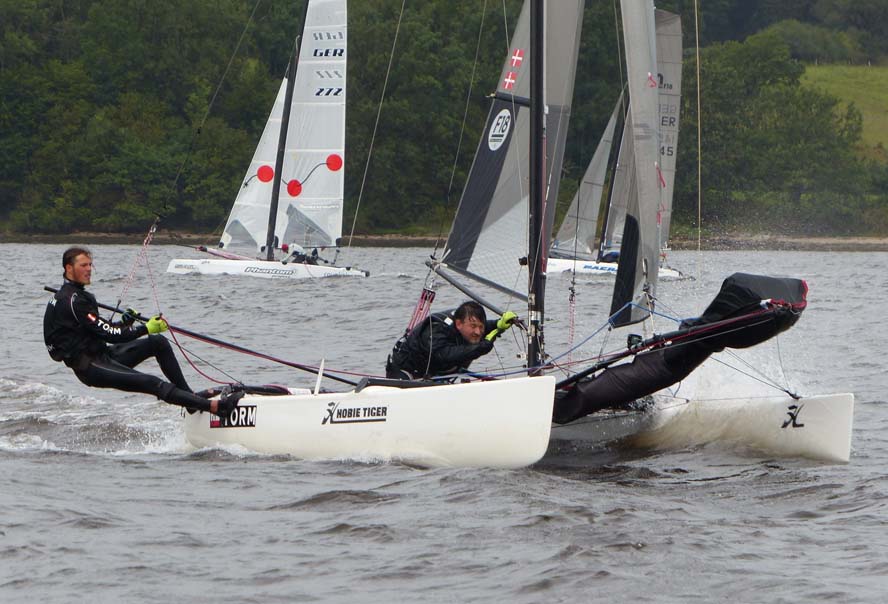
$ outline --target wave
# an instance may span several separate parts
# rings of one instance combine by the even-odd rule
[[[74,395],[47,384],[39,382],[23,382],[0,377],[0,451],[19,453],[48,451],[117,456],[152,454],[184,453],[190,450],[185,440],[178,411],[147,397],[137,403],[116,400],[107,401],[87,396]]]

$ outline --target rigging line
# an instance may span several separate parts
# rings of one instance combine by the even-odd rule
[[[471,102],[471,98],[480,49],[487,7],[487,0],[484,0],[484,4],[482,8],[475,53],[466,98],[463,117],[457,146],[446,196],[446,202],[449,204],[461,149],[461,144],[464,136],[468,113]],[[434,250],[433,255],[437,252],[445,224],[443,217],[442,219]]]
[[[135,273],[138,266],[142,260],[148,266],[147,257],[147,249],[151,242],[155,233],[160,220],[160,216],[156,215],[155,219],[144,238],[142,246],[137,254],[135,258],[129,274],[124,281],[121,293],[118,299],[118,307],[126,295],[135,278]]]
[[[193,131],[186,154],[179,166],[170,187],[171,193],[175,193],[182,173],[193,151],[196,139],[201,132],[230,69],[261,2],[261,0],[257,0],[241,33],[235,48],[212,96],[204,114],[197,128]],[[133,279],[136,266],[140,258],[144,258],[146,248],[156,230],[161,215],[156,212],[156,218],[143,245],[143,249],[134,262],[129,279]],[[167,201],[164,197],[163,206],[163,212],[167,212]],[[124,294],[129,286],[125,281]],[[146,257],[144,264],[148,265]]]
[[[406,4],[406,0],[402,0],[401,10],[399,15],[393,40],[388,64],[384,80],[381,94],[376,117],[368,151],[368,154],[362,179],[357,202],[348,241],[348,249],[351,247],[358,214],[362,199],[370,164],[375,140],[381,115],[382,108],[388,83],[401,24]]]
[[[623,60],[621,38],[621,31],[619,19],[619,12],[617,6],[617,0],[613,0],[614,20],[616,39],[616,45],[618,61],[617,60],[618,67],[620,90],[623,90],[626,84],[623,72]]]
[[[169,327],[170,331],[176,331],[184,335],[203,342],[215,345],[219,347],[266,360],[283,365],[317,374],[320,368],[316,366],[298,363],[246,348],[208,336],[187,330],[176,326],[170,325]],[[375,376],[371,374],[326,368],[324,371],[324,376],[334,380],[352,385],[356,385],[353,381],[337,376],[339,374],[357,376]]]
[[[796,400],[801,398],[797,393],[792,392],[787,388],[780,386],[775,382],[760,378],[737,367],[733,366],[718,358],[713,356],[712,360],[721,364],[743,375],[786,394]]]
[[[758,368],[748,361],[739,356],[736,352],[727,349],[723,351],[731,356],[739,363],[745,366],[750,371],[755,373],[760,376],[762,380],[767,380],[776,388],[783,390],[789,386],[781,386],[778,380],[768,375],[762,370]],[[779,338],[775,337],[778,345],[778,358],[779,356]],[[779,365],[782,373],[782,361],[779,361]],[[785,374],[783,382],[786,383]]]
[[[758,325],[769,319],[765,318],[758,322],[728,330],[720,334],[716,333],[705,335],[711,331],[722,326],[729,326],[733,323],[767,313],[769,310],[762,310],[741,317],[737,317],[706,326],[692,332],[688,332],[674,336],[668,340],[661,339],[633,349],[628,348],[605,354],[603,352],[595,359],[597,363],[606,362],[610,364],[626,357],[657,349],[667,345],[674,349],[699,341],[703,341]],[[580,343],[577,348],[600,332],[605,327],[603,326]],[[556,357],[552,357],[552,362],[557,361],[568,353],[563,353]],[[684,341],[699,335],[703,334],[697,340]],[[632,303],[627,303],[616,315]],[[772,384],[776,389],[780,387]]]
[[[177,347],[191,367],[201,376],[210,381],[219,384],[227,383],[210,376],[196,366],[192,360],[192,356],[229,378],[232,383],[243,383],[227,372],[193,352],[189,350],[179,341],[174,332],[170,332],[173,340]]]
[[[700,257],[702,233],[702,199],[701,168],[702,128],[701,103],[701,77],[700,59],[699,30],[698,0],[694,0],[695,38],[696,66],[697,137],[697,194],[698,198],[697,211],[697,241],[698,263],[698,277],[702,279],[700,265]]]

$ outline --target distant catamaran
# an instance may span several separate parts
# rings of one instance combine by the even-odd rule
[[[347,0],[307,0],[303,16],[303,29],[297,41],[297,51],[282,82],[268,120],[232,208],[217,249],[200,247],[209,256],[201,259],[172,259],[166,271],[171,273],[232,274],[258,277],[299,279],[335,276],[367,276],[366,271],[339,266],[327,261],[319,251],[336,246],[342,234],[344,181],[347,39]]]
[[[547,266],[549,273],[572,271],[578,274],[598,274],[615,276],[627,207],[640,192],[633,186],[635,167],[632,124],[632,95],[621,94],[571,204],[553,241]],[[660,248],[667,249],[672,206],[677,149],[681,92],[682,37],[680,16],[661,10],[655,10],[657,73],[646,80],[645,85],[658,90],[657,128],[649,135],[656,136],[659,155],[657,174],[661,186],[651,192],[657,195],[656,213]],[[658,277],[668,279],[682,278],[681,272],[661,265]],[[645,43],[641,49],[626,36],[626,54],[642,52],[652,47]]]

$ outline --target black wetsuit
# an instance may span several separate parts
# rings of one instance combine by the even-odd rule
[[[386,377],[396,379],[411,379],[428,378],[465,372],[472,361],[491,351],[493,343],[485,339],[476,344],[469,343],[456,328],[450,313],[434,313],[413,329],[410,333],[398,340],[388,360],[386,367]],[[488,320],[485,324],[485,334],[496,328],[497,320]]]
[[[209,400],[194,394],[188,385],[167,339],[159,335],[149,335],[145,324],[111,323],[99,316],[97,303],[93,295],[85,290],[83,285],[67,280],[47,305],[44,317],[44,340],[50,356],[71,368],[80,381],[88,386],[151,394],[169,403],[209,412]],[[133,367],[151,357],[155,357],[163,373],[171,382],[165,381],[155,376],[136,371]]]

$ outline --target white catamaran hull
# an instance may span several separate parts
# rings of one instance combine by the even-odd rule
[[[847,393],[804,397],[798,400],[787,397],[744,398],[698,401],[655,395],[655,404],[636,411],[601,411],[564,425],[552,425],[551,438],[553,444],[598,447],[623,441],[637,447],[668,449],[719,443],[750,449],[769,456],[793,458],[798,457],[822,461],[846,463],[850,460],[853,419],[854,395]]]
[[[217,258],[207,259],[174,259],[170,261],[166,272],[176,274],[237,275],[274,279],[306,279],[338,276],[365,277],[369,274],[365,271],[348,267],[341,267],[300,263],[291,263],[285,264],[279,261],[222,259]]]
[[[689,401],[684,404],[675,404],[675,400],[662,402],[656,427],[639,435],[635,443],[660,448],[701,445],[713,442],[718,442],[741,446],[775,457],[799,457],[824,461],[847,463],[850,458],[853,421],[854,395],[849,393],[803,397],[797,400],[790,397],[741,398],[698,401]]]
[[[195,447],[237,445],[264,454],[286,454],[309,460],[397,461],[429,467],[470,467],[517,468],[535,463],[544,455],[549,441],[555,381],[552,375],[417,388],[370,386],[358,391],[313,394],[308,393],[279,396],[245,395],[231,417],[220,420],[214,415],[199,412],[185,417],[185,437]]]
[[[553,258],[551,257],[547,259],[547,273],[571,272],[575,271],[578,274],[588,275],[599,274],[603,275],[616,276],[617,270],[617,263],[600,262],[562,258]],[[659,279],[672,280],[682,279],[685,275],[674,269],[661,266],[659,270]]]

